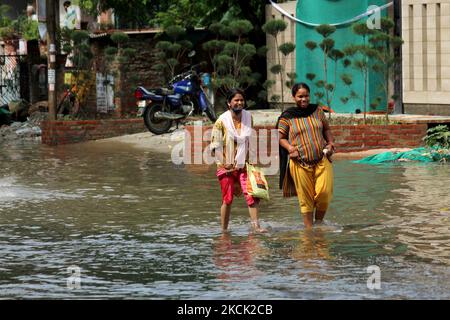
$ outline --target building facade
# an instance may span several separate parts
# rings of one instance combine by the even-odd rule
[[[405,113],[418,114],[429,114],[450,115],[450,0],[403,0],[401,4],[402,10],[402,37],[404,41],[402,58],[403,72],[403,100]]]

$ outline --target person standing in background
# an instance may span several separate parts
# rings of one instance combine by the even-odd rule
[[[67,28],[71,30],[76,29],[80,29],[81,27],[80,22],[81,24],[81,14],[79,6],[74,5],[69,1],[65,1],[63,4],[64,9],[65,13],[64,18],[62,22],[62,26]]]

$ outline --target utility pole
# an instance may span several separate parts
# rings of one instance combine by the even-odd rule
[[[403,86],[402,69],[403,67],[400,61],[399,68],[399,72],[400,76],[394,82],[394,94],[398,95],[397,101],[394,108],[394,114],[404,114],[403,95]],[[394,0],[394,23],[395,21],[394,34],[395,36],[402,37],[402,15],[401,0]],[[402,60],[402,46],[399,47],[394,54]]]
[[[48,102],[49,120],[56,120],[56,100],[57,96],[56,75],[56,70],[58,66],[56,64],[56,20],[56,15],[60,13],[56,9],[59,5],[59,1],[50,0],[46,0],[46,16],[47,34],[48,66]]]

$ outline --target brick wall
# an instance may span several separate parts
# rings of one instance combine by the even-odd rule
[[[356,126],[348,125],[342,125],[332,126],[332,131],[335,137],[335,142],[339,152],[346,152],[361,151],[370,149],[385,148],[418,147],[422,145],[422,139],[426,134],[427,124],[400,124],[398,125],[360,125]]]
[[[426,134],[427,124],[400,124],[398,125],[339,125],[331,126],[338,152],[349,152],[380,148],[418,147],[422,145],[422,139]],[[143,132],[147,130],[141,118],[133,119],[88,120],[74,121],[45,121],[41,123],[42,135],[42,143],[50,145],[66,144],[106,138],[128,134]],[[195,156],[200,157],[204,150],[209,145],[212,126],[186,126],[185,128],[190,135],[185,140],[185,149],[191,152],[193,164]],[[267,147],[267,155],[271,154],[274,147],[274,155],[278,155],[278,136],[273,126],[254,126],[258,133],[257,142],[259,147],[263,146]]]
[[[42,144],[53,145],[76,143],[85,141],[101,139],[128,134],[143,132],[148,131],[145,127],[144,122],[141,118],[136,119],[121,119],[99,120],[62,121],[44,121],[41,123],[42,137]]]
[[[342,153],[360,151],[371,149],[388,148],[400,148],[405,147],[414,148],[422,145],[422,139],[426,134],[427,124],[400,124],[396,125],[332,125],[331,129],[334,136],[337,151]],[[190,138],[185,139],[185,149],[190,158],[185,158],[189,163],[198,164],[205,149],[210,144],[210,133],[213,126],[186,126],[186,130],[190,133]],[[262,156],[278,156],[278,135],[273,126],[255,126],[255,129],[258,133],[257,143],[259,148],[265,145],[267,150]],[[274,147],[274,154],[271,153]]]
[[[121,79],[120,88],[116,88],[116,90],[120,90],[124,94],[120,95],[121,101],[122,114],[135,114],[137,110],[136,105],[136,101],[134,96],[134,92],[137,86],[143,86],[146,88],[156,88],[166,85],[163,75],[160,71],[156,70],[154,66],[161,62],[157,55],[160,51],[154,47],[158,39],[148,36],[134,36],[128,44],[128,47],[136,49],[136,55],[127,63],[126,67],[121,69]]]
[[[116,110],[108,116],[119,117],[125,115],[136,114],[137,110],[134,96],[134,92],[137,86],[142,86],[149,88],[161,87],[165,83],[162,73],[155,69],[155,65],[160,62],[157,56],[159,51],[155,47],[157,41],[154,34],[146,34],[142,35],[136,35],[130,36],[130,40],[127,44],[127,47],[136,49],[136,54],[125,63],[121,65],[116,62],[111,71],[116,73],[114,77],[115,81],[114,89]],[[92,48],[95,58],[95,67],[98,72],[105,70],[105,62],[104,51],[106,47],[115,45],[109,39],[109,37],[105,37],[94,40],[92,44]],[[94,90],[92,90],[87,103],[90,113],[96,114],[96,94],[94,85]]]

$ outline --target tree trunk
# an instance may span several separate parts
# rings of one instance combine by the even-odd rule
[[[363,102],[364,114],[363,113],[364,121],[364,126],[366,123],[366,107],[367,87],[367,67],[364,71],[364,98]]]

